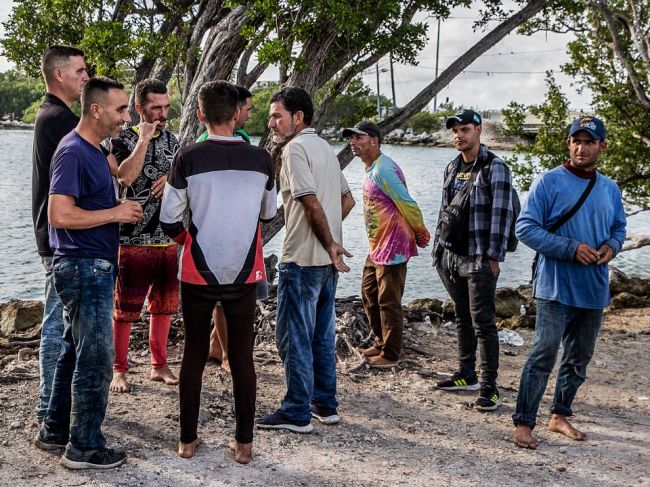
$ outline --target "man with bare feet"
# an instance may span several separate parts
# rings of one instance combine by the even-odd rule
[[[381,133],[378,126],[370,122],[361,122],[356,127],[343,129],[342,136],[350,139],[352,153],[361,159],[365,167],[365,177],[363,187],[364,214],[369,244],[369,253],[364,266],[361,289],[364,307],[371,328],[375,336],[375,342],[368,348],[360,350],[371,366],[387,369],[398,365],[402,345],[403,323],[402,297],[405,285],[408,259],[417,255],[417,247],[424,247],[429,243],[430,235],[424,224],[422,214],[417,204],[410,195],[401,169],[391,158],[381,152]]]
[[[536,450],[538,444],[532,435],[538,409],[561,343],[564,350],[557,377],[549,425],[549,430],[579,441],[586,440],[586,434],[570,424],[567,419],[572,413],[571,406],[577,391],[586,378],[586,370],[594,351],[604,308],[609,304],[608,263],[620,250],[625,238],[626,221],[620,192],[616,183],[596,171],[599,156],[607,147],[604,122],[594,117],[582,116],[570,125],[567,142],[570,160],[561,166],[539,176],[533,184],[516,226],[517,237],[539,254],[533,278],[533,295],[537,301],[537,314],[533,347],[522,372],[514,420],[515,428],[513,439],[515,445]]]
[[[234,449],[236,461],[243,464],[251,461],[256,392],[256,377],[253,359],[253,336],[256,305],[256,283],[266,279],[259,219],[270,219],[275,215],[277,197],[272,159],[266,150],[248,144],[232,134],[240,111],[237,104],[238,94],[235,86],[225,81],[217,81],[204,84],[199,93],[199,119],[206,124],[210,135],[206,141],[183,147],[175,157],[165,189],[160,219],[163,231],[183,246],[180,276],[185,339],[179,386],[180,406],[180,438],[178,456],[191,458],[200,442],[197,432],[203,372],[208,358],[211,315],[217,301],[221,302],[226,318],[228,340],[227,347],[233,382],[236,423]],[[183,226],[183,217],[188,208],[190,216],[188,227]]]
[[[177,138],[165,128],[170,104],[167,88],[161,81],[152,78],[143,80],[136,86],[134,94],[136,110],[140,116],[140,125],[127,128],[111,141],[111,151],[115,155],[118,165],[117,177],[121,187],[120,192],[123,198],[136,201],[143,207],[144,217],[137,224],[120,224],[119,272],[115,294],[115,306],[113,314],[113,326],[115,345],[114,375],[110,387],[112,392],[127,392],[131,389],[127,380],[129,339],[133,322],[138,322],[146,297],[150,314],[149,341],[151,356],[150,379],[172,385],[178,384],[178,380],[167,365],[167,341],[172,315],[177,312],[179,303],[177,245],[162,231],[159,220],[161,201],[168,172],[174,155],[178,148]]]

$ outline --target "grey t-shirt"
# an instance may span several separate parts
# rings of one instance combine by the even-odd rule
[[[306,195],[316,195],[326,215],[332,237],[337,243],[342,244],[342,217],[341,196],[351,191],[342,172],[336,155],[328,143],[317,135],[313,128],[305,128],[285,146],[282,153],[282,168],[280,174],[280,187],[284,206],[286,231],[281,262],[290,262],[305,267],[331,264],[331,259],[312,230],[299,198]]]

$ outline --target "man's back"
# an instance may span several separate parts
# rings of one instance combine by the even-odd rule
[[[301,203],[296,199],[308,195],[315,195],[324,210],[334,242],[342,242],[342,228],[341,195],[348,191],[348,186],[342,174],[337,157],[327,142],[319,137],[312,128],[308,128],[303,130],[284,147],[282,156],[283,164],[280,176],[280,184],[285,212],[286,235],[284,240],[282,262],[293,262],[301,266],[317,266],[331,264],[331,259],[312,230]]]
[[[226,137],[212,137],[207,141],[184,147],[177,154],[171,172],[160,218],[162,225],[178,224],[179,216],[176,210],[187,205],[191,212],[191,219],[182,259],[181,281],[197,284],[238,284],[262,281],[264,268],[258,222],[259,217],[265,219],[272,218],[276,211],[276,197],[272,162],[269,154],[263,149],[245,144],[240,138]]]

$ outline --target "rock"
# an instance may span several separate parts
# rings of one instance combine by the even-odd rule
[[[629,277],[621,271],[614,267],[610,267],[609,271],[610,291],[612,295],[625,292],[638,296],[650,296],[650,279],[643,279],[636,277]]]
[[[411,301],[404,306],[405,315],[408,321],[425,321],[427,316],[431,317],[431,312],[441,316],[443,312],[443,302],[434,298],[419,298]]]
[[[565,465],[557,464],[559,465],[555,465],[555,469],[559,472],[566,472],[567,468]]]
[[[505,328],[510,329],[525,328],[534,329],[535,325],[535,317],[530,315],[516,315],[509,318],[497,321],[497,328],[501,329]]]
[[[0,305],[0,335],[7,337],[14,333],[23,331],[31,328],[41,323],[42,319],[44,306],[42,302],[35,300],[29,301],[11,300],[6,303]]]
[[[404,137],[405,131],[401,129],[393,129],[386,137],[390,139],[400,139]]]
[[[650,298],[638,296],[634,294],[627,292],[621,292],[614,296],[611,301],[610,308],[614,309],[629,308],[639,308],[646,307],[650,306]]]
[[[443,317],[446,318],[453,319],[455,315],[453,301],[449,298],[444,301],[443,306]]]
[[[496,291],[495,301],[496,309],[496,316],[499,318],[509,318],[520,314],[520,308],[522,304],[526,304],[522,298],[516,290],[509,288],[498,288]]]
[[[10,424],[10,429],[20,429],[22,426],[23,428],[23,423],[20,421],[15,421]]]

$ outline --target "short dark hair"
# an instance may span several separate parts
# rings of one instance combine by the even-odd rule
[[[241,108],[244,105],[247,99],[252,98],[252,93],[246,88],[242,86],[238,85],[236,85],[236,86],[238,93],[238,104]]]
[[[147,96],[149,93],[160,94],[167,94],[168,92],[167,86],[161,81],[157,79],[153,78],[148,78],[139,82],[136,86],[134,96],[135,102],[141,105],[145,104],[147,100]]]
[[[269,103],[281,102],[284,105],[285,109],[293,115],[298,111],[302,111],[304,115],[304,123],[309,126],[312,122],[314,110],[312,100],[309,94],[304,89],[296,87],[286,87],[273,95]]]
[[[41,71],[46,81],[50,81],[52,71],[69,62],[69,57],[83,57],[84,53],[82,50],[72,46],[64,45],[51,45],[43,53],[41,60]]]
[[[81,99],[82,113],[85,115],[89,113],[91,105],[104,99],[110,89],[124,89],[124,85],[116,80],[102,76],[98,76],[89,79],[84,86],[81,95]]]
[[[220,125],[233,119],[235,111],[238,107],[238,90],[236,86],[229,82],[220,80],[205,83],[200,89],[198,97],[199,106],[209,124],[214,125]]]

